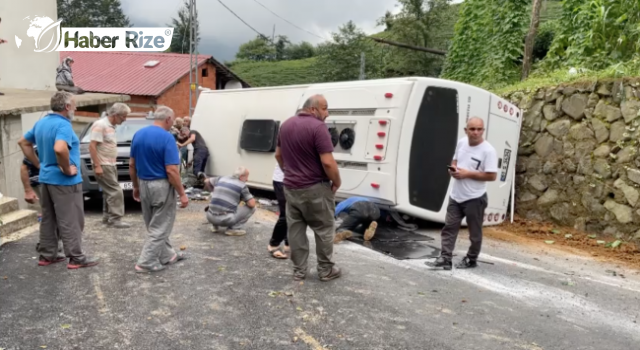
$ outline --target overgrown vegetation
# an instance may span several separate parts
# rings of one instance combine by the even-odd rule
[[[313,83],[321,82],[320,73],[317,68],[316,62],[317,58],[308,58],[300,60],[289,60],[273,62],[245,61],[236,61],[230,64],[231,69],[253,87],[291,85]]]
[[[555,69],[563,67],[577,67],[591,69],[604,69],[609,66],[634,59],[637,55],[640,48],[640,2],[636,0],[564,0],[561,22],[549,53],[542,65],[542,69]]]
[[[443,78],[465,82],[479,86],[499,86],[508,84],[518,79],[520,72],[519,59],[523,52],[522,39],[525,35],[529,21],[528,6],[529,0],[466,0],[462,5],[458,22],[455,27],[455,35],[446,59],[443,74]]]
[[[451,4],[449,0],[397,0],[401,10],[396,14],[387,13],[377,21],[384,30],[372,36],[418,46],[447,51],[446,63],[442,56],[376,43],[350,21],[333,33],[331,39],[316,46],[306,43],[293,44],[285,37],[279,37],[274,41],[258,38],[243,45],[231,68],[253,85],[262,86],[360,79],[361,53],[365,56],[365,79],[410,76],[433,76],[463,81],[497,92],[519,90],[582,80],[636,76],[640,68],[640,2],[636,0],[545,0],[540,16],[541,22],[534,42],[533,55],[533,70],[526,81],[520,82],[525,36],[530,20],[532,0],[467,0],[459,4]]]

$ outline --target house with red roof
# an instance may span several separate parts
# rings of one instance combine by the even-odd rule
[[[190,68],[191,59],[189,54],[137,52],[103,52],[61,51],[60,56],[60,62],[70,55],[74,61],[72,68],[74,83],[79,86],[87,92],[94,92],[123,95],[128,95],[132,98],[128,103],[133,112],[146,112],[155,110],[156,106],[164,105],[173,109],[178,117],[189,116]],[[197,55],[197,62],[198,86],[213,90],[243,88],[249,87],[249,85],[210,55]],[[76,115],[83,116],[99,116],[99,110],[85,109],[77,111]]]

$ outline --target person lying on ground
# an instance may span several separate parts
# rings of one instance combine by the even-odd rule
[[[362,197],[353,197],[341,202],[336,206],[335,213],[335,217],[343,216],[342,222],[337,229],[334,241],[335,244],[353,236],[354,232],[360,227],[367,227],[363,236],[365,241],[370,241],[373,237],[377,228],[377,220],[380,219],[380,211],[377,205],[368,198]]]

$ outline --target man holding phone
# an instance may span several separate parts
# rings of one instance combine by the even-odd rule
[[[477,117],[473,117],[468,120],[465,130],[466,136],[458,141],[452,164],[447,166],[449,170],[449,174],[455,179],[448,206],[444,227],[441,232],[442,248],[441,255],[432,266],[437,267],[442,267],[446,270],[452,269],[452,257],[459,230],[462,221],[466,216],[471,245],[466,256],[455,268],[477,268],[477,259],[481,250],[483,218],[488,202],[486,190],[486,182],[497,179],[498,165],[497,155],[494,147],[483,139],[484,127],[484,121]]]

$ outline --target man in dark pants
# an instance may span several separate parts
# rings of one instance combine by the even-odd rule
[[[287,259],[290,250],[289,243],[287,236],[288,231],[286,217],[286,198],[284,192],[284,174],[277,163],[273,175],[273,184],[280,212],[278,220],[275,225],[272,234],[268,247],[268,250],[272,257],[279,259]],[[284,240],[284,253],[280,249],[280,245]]]
[[[199,173],[205,171],[206,165],[209,157],[209,153],[208,148],[203,138],[199,132],[194,130],[190,130],[186,127],[182,127],[181,134],[184,138],[188,133],[189,137],[184,143],[179,143],[179,148],[185,147],[193,142],[194,151],[193,152],[193,172],[197,177]]]
[[[307,99],[303,106],[303,112],[286,120],[281,126],[276,147],[276,158],[280,167],[285,172],[284,187],[286,202],[286,218],[291,249],[291,257],[294,267],[294,280],[299,281],[305,279],[308,271],[309,242],[306,232],[307,226],[311,227],[315,235],[318,277],[323,281],[329,281],[341,277],[341,272],[333,261],[333,254],[335,194],[341,184],[339,169],[333,155],[333,146],[328,129],[324,121],[328,116],[328,103],[322,95],[314,95]]]
[[[380,211],[377,205],[364,197],[352,197],[339,203],[336,207],[335,213],[336,219],[340,214],[344,213],[342,221],[336,232],[334,243],[337,243],[352,236],[354,231],[360,226],[367,227],[363,236],[365,241],[370,241],[373,237],[377,228],[377,222],[380,218]]]
[[[466,256],[455,268],[477,268],[477,260],[481,249],[484,212],[488,204],[488,200],[486,192],[486,181],[495,181],[497,176],[498,168],[496,151],[493,146],[483,139],[484,127],[484,121],[477,117],[473,117],[468,120],[465,130],[467,136],[458,141],[452,164],[448,171],[455,180],[453,186],[445,220],[445,226],[441,232],[442,244],[442,251],[441,255],[434,264],[428,263],[429,266],[442,267],[446,270],[451,269],[453,252],[462,220],[466,217],[471,245]]]
[[[82,177],[78,169],[80,162],[80,145],[79,140],[72,128],[71,120],[77,107],[72,93],[60,91],[55,93],[51,99],[51,108],[53,112],[37,122],[18,142],[24,154],[31,163],[40,168],[39,181],[41,185],[41,194],[42,220],[40,226],[39,264],[46,263],[55,263],[65,261],[58,257],[58,233],[62,239],[65,255],[69,258],[68,269],[76,269],[94,266],[98,264],[98,258],[90,258],[85,255],[82,248],[82,237],[84,226],[84,205],[82,187]],[[38,144],[38,157],[34,154],[33,144]]]
[[[20,171],[21,179],[24,190],[24,200],[31,205],[38,203],[40,195],[40,184],[38,180],[39,176],[39,169],[25,157],[23,160]],[[65,257],[63,249],[63,244],[58,231],[56,234],[58,241],[58,252],[56,260],[59,261],[64,261]],[[46,266],[54,263],[45,260],[39,260],[39,266]],[[37,145],[34,145],[34,152],[37,158],[38,155],[37,150]],[[36,246],[36,251],[39,251],[40,243],[39,240]],[[39,210],[42,208],[33,208]]]

